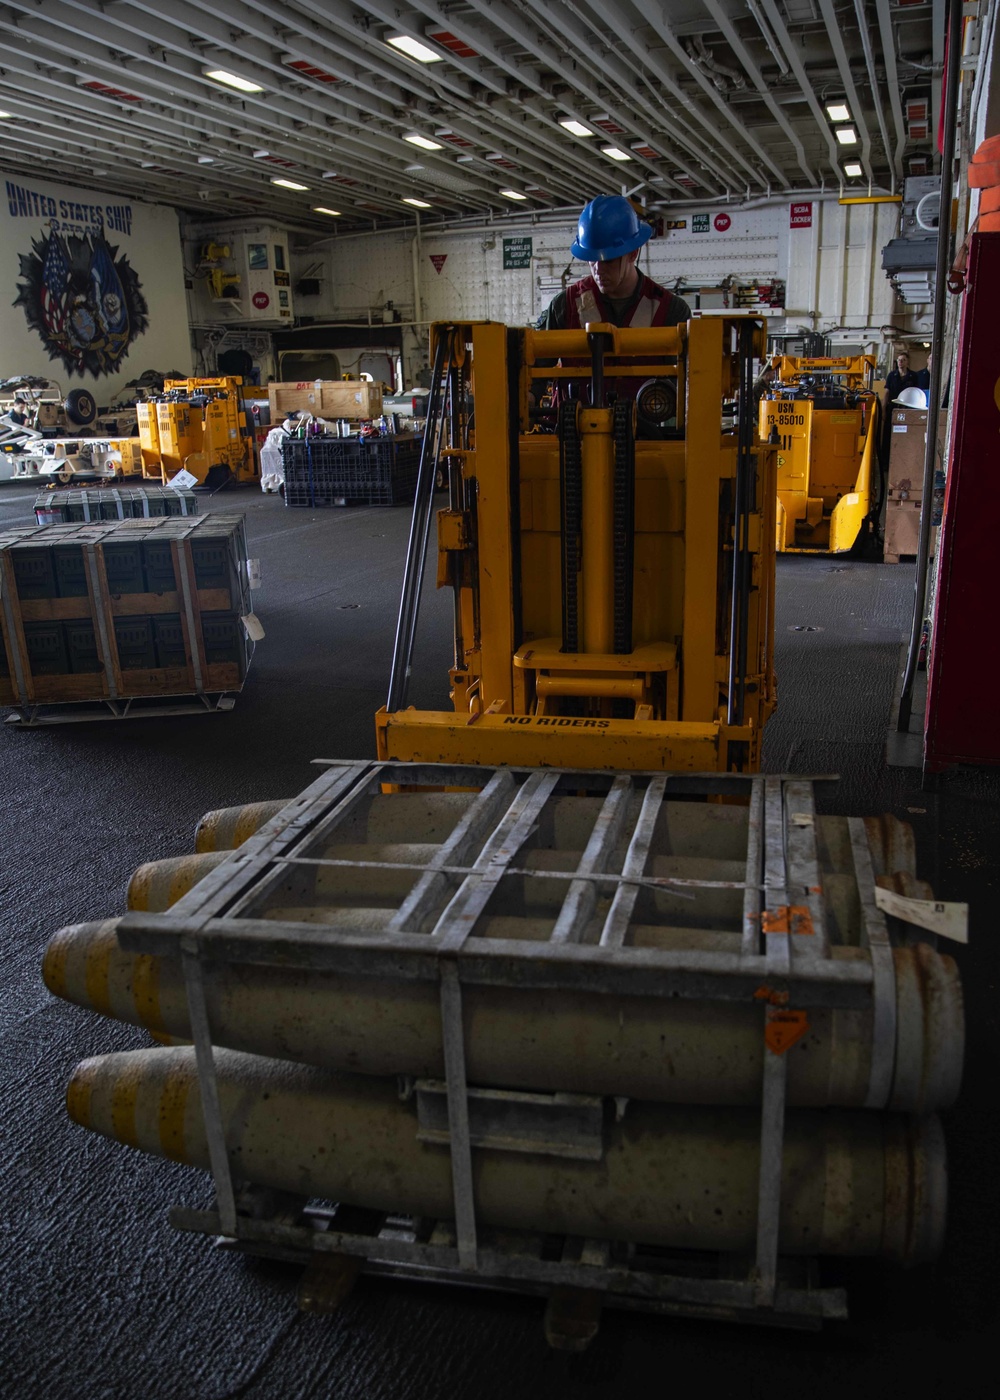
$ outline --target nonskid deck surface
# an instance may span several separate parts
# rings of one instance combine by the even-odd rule
[[[248,512],[252,552],[263,560],[262,618],[269,631],[253,681],[232,714],[204,727],[183,720],[29,733],[0,729],[6,879],[2,900],[7,987],[0,992],[0,1024],[9,1076],[2,1120],[11,1148],[2,1183],[12,1221],[0,1360],[11,1389],[50,1396],[215,1396],[244,1383],[253,1398],[337,1395],[339,1400],[474,1394],[484,1400],[599,1394],[662,1382],[663,1366],[723,1395],[749,1367],[775,1385],[808,1385],[813,1396],[868,1395],[908,1385],[917,1394],[982,1361],[995,1314],[997,1135],[985,1110],[993,1097],[996,957],[986,921],[996,896],[995,835],[1000,804],[992,775],[949,778],[938,793],[923,792],[914,774],[883,768],[882,753],[901,634],[908,623],[913,573],[838,558],[779,559],[777,658],[780,703],[765,744],[765,764],[772,772],[839,773],[841,781],[816,787],[819,814],[893,812],[916,828],[920,870],[942,898],[971,899],[973,940],[962,956],[970,1040],[962,1096],[948,1119],[951,1202],[946,1252],[938,1266],[889,1275],[867,1261],[843,1265],[831,1281],[849,1283],[853,1321],[791,1344],[785,1333],[611,1315],[579,1370],[548,1354],[537,1301],[368,1281],[335,1318],[295,1317],[291,1278],[276,1266],[250,1265],[171,1231],[167,1212],[178,1202],[208,1209],[213,1195],[205,1173],[144,1158],[73,1127],[61,1106],[69,1071],[83,1056],[149,1045],[143,1032],[52,1001],[37,978],[42,947],[60,924],[122,910],[128,873],[144,860],[188,852],[198,815],[221,804],[270,799],[302,790],[317,754],[372,755],[372,713],[384,701],[408,512],[371,509],[320,517],[284,511],[274,498],[220,493],[205,508]],[[411,699],[423,708],[447,707],[441,657],[448,654],[451,613],[429,580]],[[2,523],[31,524],[34,491],[0,487]]]

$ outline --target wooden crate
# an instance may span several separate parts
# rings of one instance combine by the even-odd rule
[[[920,510],[920,500],[892,500],[887,501],[884,534],[884,562],[888,564],[899,564],[902,558],[915,558],[918,549]],[[939,527],[932,527],[930,538],[930,557],[936,556]]]
[[[292,411],[301,410],[326,418],[360,420],[376,418],[382,414],[383,385],[357,379],[344,381],[321,381],[318,391],[314,381],[286,382],[270,383],[268,387],[272,424],[277,424]]]
[[[22,707],[90,701],[207,694],[240,689],[253,646],[246,641],[245,665],[239,660],[208,661],[202,631],[202,613],[231,613],[238,619],[252,612],[248,578],[245,528],[242,516],[170,517],[13,529],[0,534],[0,703]],[[92,620],[102,670],[33,675],[24,624],[47,622],[57,624],[78,619]],[[81,546],[85,563],[87,595],[20,598],[12,549],[48,550],[67,545]],[[150,540],[169,545],[177,589],[163,592],[110,592],[104,553],[106,544],[141,543]],[[116,638],[115,618],[154,618],[176,613],[183,633],[185,665],[123,667]],[[193,544],[210,543],[225,553],[226,586],[198,587]]]

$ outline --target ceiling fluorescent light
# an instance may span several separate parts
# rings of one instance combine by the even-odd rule
[[[863,174],[863,168],[861,164],[857,162],[850,162],[844,165],[845,175],[850,178],[860,178]]]
[[[857,133],[853,126],[835,128],[838,142],[845,145],[856,144],[858,140]]]
[[[426,150],[439,150],[443,149],[440,143],[434,141],[416,132],[412,132],[404,135],[403,139],[412,144]]]
[[[621,162],[632,160],[632,157],[628,153],[614,146],[602,148],[602,153],[611,159]]]
[[[308,187],[303,184],[287,179],[279,177],[275,177],[270,180],[273,185],[292,190],[303,192],[308,190]]]
[[[595,134],[581,123],[574,119],[563,119],[558,123],[571,134],[580,137],[590,137]]]
[[[5,111],[0,111],[0,120],[7,120],[12,118],[13,114],[9,112]]]
[[[509,199],[517,201],[522,201],[527,199],[526,195],[515,190],[511,189],[501,189],[499,193]]]
[[[443,61],[443,56],[439,54],[418,40],[407,34],[398,32],[385,34],[385,42],[412,59],[424,63],[431,63]]]
[[[833,122],[846,122],[851,120],[851,114],[848,106],[844,103],[832,103],[827,105],[826,109],[829,119]]]
[[[258,149],[253,151],[253,159],[262,159],[268,157],[271,153],[265,149]]]
[[[206,68],[202,70],[204,76],[219,84],[230,87],[245,93],[258,93],[264,91],[263,86],[239,75],[220,68]]]
[[[215,158],[207,155],[202,155],[197,158],[200,165],[205,165],[214,163]]]
[[[334,217],[340,217],[342,212],[333,209],[320,206],[314,206],[312,211],[322,214]]]
[[[424,209],[428,209],[433,206],[429,203],[414,197],[403,197],[402,202],[417,208]]]

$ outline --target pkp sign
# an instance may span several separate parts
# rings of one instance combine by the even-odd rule
[[[713,220],[714,229],[719,232],[726,232],[731,226],[732,220],[728,214],[721,212],[716,214]]]
[[[255,308],[259,310],[264,310],[270,305],[270,297],[265,291],[258,291],[253,294],[252,299],[252,303]]]
[[[800,227],[807,228],[812,227],[812,213],[813,207],[812,202],[790,203],[790,228]]]

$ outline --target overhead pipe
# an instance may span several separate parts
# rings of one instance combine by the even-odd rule
[[[762,163],[770,169],[780,185],[788,183],[784,175],[762,146],[743,125],[734,120],[732,113],[713,84],[707,80],[697,67],[692,65],[680,41],[666,22],[664,8],[657,0],[632,0],[633,6],[663,40],[679,60],[689,68],[701,88],[724,117],[738,139],[745,142]],[[744,157],[738,148],[734,147],[733,154],[756,182],[761,182],[760,172]]]
[[[593,32],[585,32],[586,18],[563,6],[555,8],[541,0],[537,6],[548,28],[556,26],[571,44],[578,64],[583,63],[628,96],[633,103],[642,108],[655,123],[676,144],[678,136],[670,130],[661,96],[648,100],[636,85],[637,70],[602,40],[595,43]],[[700,141],[695,147],[693,136],[688,136],[686,143],[690,150],[698,155],[703,168],[712,172],[721,186],[729,187],[736,176],[732,166],[725,174],[725,163],[717,152],[706,151]],[[618,117],[620,124],[627,129],[632,128],[636,136],[656,148],[665,145],[663,141],[635,125],[628,113],[616,113],[615,108],[609,108],[609,113]],[[702,184],[706,183],[701,172],[692,169],[690,160],[681,158],[677,162],[685,172]],[[607,105],[606,100],[598,105]]]
[[[559,186],[560,180],[553,178],[552,158],[557,159],[555,169],[574,168],[585,178],[593,172],[590,165],[548,138],[544,131],[546,115],[535,110],[534,104],[514,97],[509,100],[543,123],[543,131],[527,128],[515,116],[491,107],[492,125],[482,120],[471,100],[466,76],[446,72],[434,77],[434,84],[440,89],[450,89],[470,108],[467,121],[477,121],[490,132],[489,141],[498,145],[515,140],[523,158],[526,143],[542,144],[549,153],[550,165],[526,162],[540,179]],[[450,17],[440,19],[442,26],[462,32],[470,44],[520,85],[531,87],[539,100],[551,101],[543,85],[523,63],[518,64],[499,52],[481,29],[470,32],[468,21]],[[342,23],[346,13],[352,33],[356,33],[353,8],[311,0],[303,0],[303,7],[325,23]],[[368,8],[387,23],[397,24],[398,15],[395,7],[375,1]],[[435,15],[433,6],[423,5],[429,20]],[[448,117],[457,132],[462,130],[462,123]],[[259,8],[266,7],[266,0],[252,0]]]
[[[485,0],[470,0],[472,6],[481,16],[490,20],[508,36],[531,50],[531,45],[539,42],[539,32],[531,33],[509,7],[491,7]],[[608,106],[607,94],[590,85],[582,86],[577,79],[578,93],[599,108],[607,108],[623,127],[628,129],[632,124],[628,113],[618,111],[612,106]],[[572,25],[568,15],[562,10],[553,12],[552,23],[558,22],[561,31],[570,42],[573,37]],[[684,101],[685,108],[715,137],[716,134],[703,114],[690,101]],[[672,80],[666,85],[676,96],[680,92]],[[588,43],[583,46],[587,56],[591,54],[594,45]],[[555,56],[554,65],[558,71],[561,65],[561,57]],[[743,162],[734,151],[733,156]],[[685,143],[690,147],[689,138]]]
[[[842,178],[837,144],[825,116],[815,97],[810,80],[789,35],[782,16],[774,0],[759,0],[775,35],[785,54],[792,72],[826,142],[830,165],[839,182]]]
[[[891,193],[895,195],[897,184],[896,166],[891,149],[885,121],[884,106],[879,86],[876,67],[868,29],[865,7],[865,0],[854,0],[858,29],[865,59],[869,82],[871,87],[884,155],[891,174]]]
[[[943,375],[945,315],[948,270],[951,264],[951,223],[962,41],[963,6],[960,0],[950,0],[947,36],[948,45],[944,105],[944,125],[942,145],[933,327],[931,338],[932,359],[928,402],[920,519],[915,577],[915,593],[908,648],[898,707],[897,732],[908,732],[912,709],[913,692],[922,637],[927,588],[933,489]]]
[[[894,28],[888,0],[876,0],[876,10],[879,24],[880,54],[885,70],[886,87],[888,92],[896,133],[896,148],[892,162],[897,178],[901,181],[903,177],[902,157],[907,138],[900,96],[900,83],[896,61]]]
[[[746,0],[746,5],[757,24],[764,42],[778,66],[780,72],[784,77],[789,74],[789,65],[766,20],[760,10],[757,0]]]
[[[725,91],[727,86],[740,90],[746,89],[746,77],[738,71],[721,64],[713,58],[700,34],[696,34],[685,41],[685,47],[690,58],[701,70],[712,77],[720,91]]]
[[[767,108],[793,147],[800,168],[811,183],[815,180],[815,176],[806,159],[804,148],[792,126],[771,94],[761,72],[728,15],[718,0],[705,0],[706,8],[750,77],[757,95]],[[787,73],[787,64],[783,60],[779,65]],[[763,18],[759,17],[758,23],[763,26]]]

